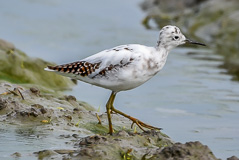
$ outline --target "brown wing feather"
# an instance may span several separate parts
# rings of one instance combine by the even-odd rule
[[[76,75],[87,76],[94,72],[95,72],[96,69],[99,69],[99,67],[101,63],[102,62],[96,63],[91,63],[84,61],[80,61],[76,62],[62,65],[52,66],[48,66],[49,69],[60,72],[65,73],[71,73]]]

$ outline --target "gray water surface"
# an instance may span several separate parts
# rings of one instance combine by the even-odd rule
[[[239,127],[238,123],[239,115],[239,83],[231,80],[232,76],[225,74],[226,70],[219,68],[222,63],[222,57],[216,55],[206,48],[201,47],[197,49],[179,48],[172,51],[169,56],[166,64],[162,71],[145,84],[133,90],[119,93],[116,98],[115,106],[128,114],[153,125],[163,128],[163,132],[170,136],[173,140],[181,142],[192,141],[200,141],[211,148],[216,157],[225,159],[233,155],[239,156]],[[9,0],[7,1],[0,1],[0,17],[1,21],[0,30],[0,38],[7,40],[14,43],[16,47],[26,52],[29,56],[38,57],[57,63],[65,63],[79,60],[102,50],[123,44],[136,43],[155,46],[158,35],[158,31],[150,31],[145,29],[141,24],[144,14],[138,6],[140,0],[126,1],[128,0],[116,1],[107,0],[95,2],[91,1],[83,1],[43,0],[39,1],[23,0]],[[51,141],[47,133],[43,136],[41,140],[30,136],[23,138],[17,134],[16,130],[10,129],[2,129],[0,137],[0,146],[6,146],[4,149],[0,147],[0,155],[6,158],[16,151],[27,154],[31,157],[30,153],[43,149],[50,148],[59,149],[65,148],[61,141]],[[79,100],[85,101],[98,108],[99,106],[103,113],[105,104],[110,94],[110,91],[81,82],[71,91],[65,93],[76,96]]]

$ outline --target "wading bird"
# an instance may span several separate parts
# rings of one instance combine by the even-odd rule
[[[112,91],[109,99],[106,105],[109,127],[109,134],[113,135],[113,130],[111,118],[111,113],[116,113],[121,115],[129,119],[134,123],[138,125],[140,129],[144,130],[144,128],[153,129],[161,129],[147,124],[116,109],[113,105],[115,97],[118,92],[132,89],[137,87],[141,85],[150,79],[162,69],[166,62],[169,51],[174,48],[178,46],[183,44],[188,43],[205,46],[205,44],[200,43],[192,41],[188,39],[183,35],[178,27],[169,25],[162,28],[159,33],[159,38],[155,47],[150,47],[142,45],[136,44],[131,44],[118,46],[111,49],[104,50],[91,56],[76,62],[61,65],[53,66],[49,66],[44,70],[51,71],[56,72],[56,73],[94,85],[108,89]]]

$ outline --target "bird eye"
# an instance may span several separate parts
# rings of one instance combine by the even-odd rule
[[[179,36],[175,36],[174,38],[175,40],[179,39]]]

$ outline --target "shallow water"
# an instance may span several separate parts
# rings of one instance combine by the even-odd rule
[[[219,68],[222,63],[222,57],[214,54],[209,50],[201,47],[197,49],[179,48],[172,51],[169,56],[167,63],[162,71],[149,81],[143,85],[133,90],[119,93],[116,99],[115,106],[119,109],[146,122],[164,128],[163,132],[169,135],[173,140],[182,142],[198,140],[207,145],[211,148],[216,157],[225,159],[227,157],[234,155],[239,156],[239,127],[238,122],[239,114],[239,83],[231,80],[232,76],[225,74],[226,70]],[[137,43],[148,45],[155,45],[159,31],[150,31],[145,29],[141,24],[144,15],[138,6],[139,0],[114,2],[107,0],[103,2],[93,3],[89,1],[82,2],[74,0],[70,2],[53,0],[51,1],[46,0],[36,1],[25,0],[21,1],[16,0],[0,1],[0,17],[1,21],[0,34],[0,38],[5,39],[14,43],[16,47],[24,51],[30,56],[43,58],[43,59],[57,63],[65,63],[81,59],[104,49],[110,48],[120,44]],[[0,149],[0,155],[6,158],[16,151],[27,154],[34,152],[43,148],[47,149],[60,147],[63,148],[62,141],[53,141],[47,146],[49,136],[42,133],[42,138],[41,142],[28,134],[24,139],[15,131],[18,129],[2,129],[0,137],[1,146],[6,145]],[[79,99],[87,102],[104,111],[104,106],[111,91],[80,82],[72,91],[65,92],[75,96]]]

